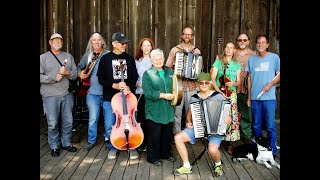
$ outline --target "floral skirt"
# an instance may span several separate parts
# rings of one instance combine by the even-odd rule
[[[240,123],[240,119],[238,116],[237,96],[237,95],[235,91],[233,91],[230,96],[231,108],[231,116],[232,120],[230,124],[227,126],[227,130],[226,134],[223,138],[223,140],[228,141],[236,141],[240,140],[240,128],[239,130]]]

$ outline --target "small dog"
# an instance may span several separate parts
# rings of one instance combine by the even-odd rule
[[[264,164],[267,168],[271,169],[272,167],[270,166],[272,165],[275,166],[280,169],[280,165],[275,161],[273,156],[271,146],[270,148],[269,142],[267,138],[258,138],[254,141],[253,139],[253,143],[249,144],[243,144],[236,147],[234,149],[232,156],[232,160],[235,164],[236,161],[240,162],[247,159],[254,160],[259,164]],[[271,165],[268,162],[268,160],[271,164]]]
[[[250,143],[252,144],[242,144],[238,146],[235,147],[232,154],[232,160],[235,164],[236,161],[240,162],[244,160],[250,159],[251,160],[255,160],[257,158],[258,154],[258,149],[256,144],[254,143]]]
[[[272,153],[272,149],[269,147],[265,147],[261,145],[258,143],[257,142],[258,155],[256,159],[256,162],[259,164],[264,164],[267,168],[271,169],[272,168],[271,166],[272,165],[275,166],[279,169],[280,169],[280,165],[275,161]],[[268,162],[268,160],[271,164],[271,165]]]

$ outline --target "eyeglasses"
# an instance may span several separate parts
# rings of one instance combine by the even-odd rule
[[[183,33],[184,36],[190,36],[191,38],[192,34],[187,34]]]
[[[209,81],[205,81],[203,82],[198,82],[200,86],[201,85],[209,85],[211,83]]]
[[[249,40],[247,39],[237,39],[238,42],[247,42]]]

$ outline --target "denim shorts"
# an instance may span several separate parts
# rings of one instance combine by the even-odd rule
[[[219,148],[222,141],[223,137],[224,136],[219,135],[210,135],[208,138],[209,143],[213,143],[218,145]],[[194,128],[185,128],[183,131],[190,137],[191,141],[192,142],[188,142],[191,144],[195,144],[197,141],[196,137],[195,139]]]

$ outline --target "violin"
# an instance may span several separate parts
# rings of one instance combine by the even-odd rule
[[[219,88],[227,97],[231,97],[230,96],[232,92],[226,84],[227,82],[231,82],[230,78],[226,76],[226,72],[227,66],[229,64],[224,64],[223,69],[223,74],[219,79],[220,84]]]
[[[112,128],[110,136],[110,141],[114,147],[120,150],[125,150],[134,149],[140,146],[143,142],[144,136],[140,123],[137,122],[134,115],[137,110],[137,101],[136,96],[131,93],[126,95],[121,91],[114,95],[111,100],[111,105],[114,112],[116,116],[116,121]],[[121,82],[124,82],[124,77],[123,73],[125,64],[121,61],[119,61],[120,63],[121,78]]]

